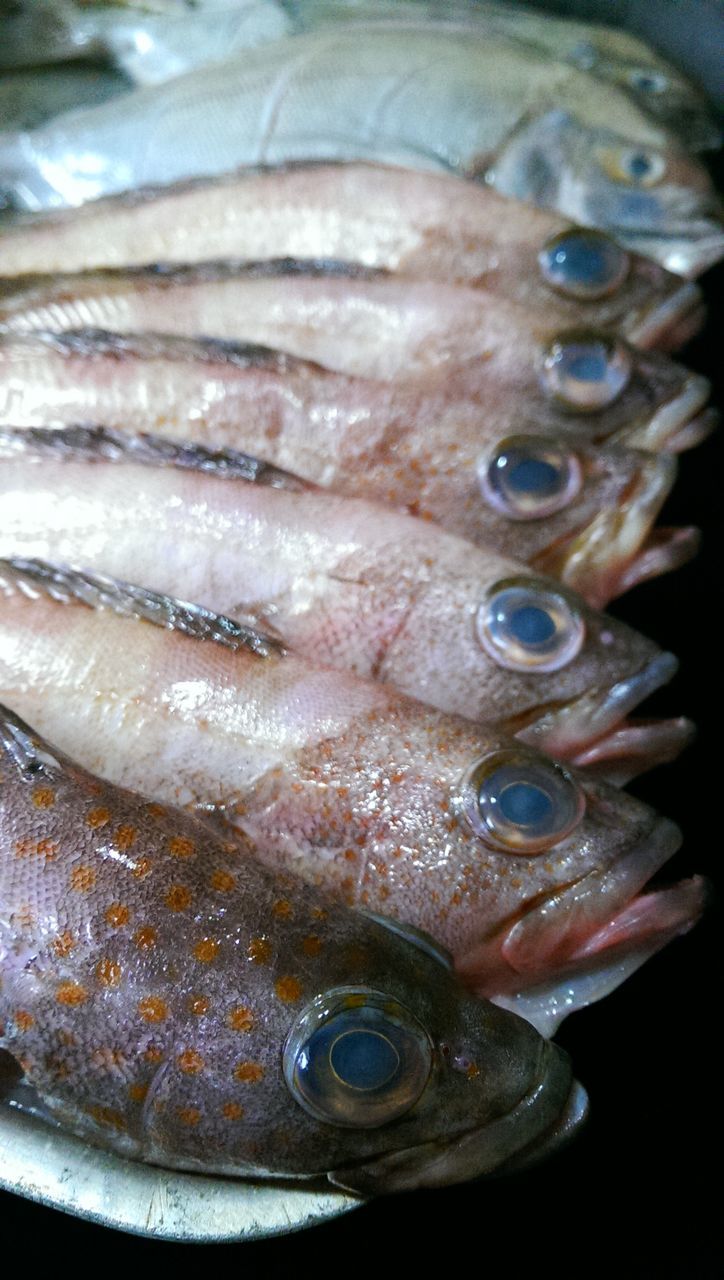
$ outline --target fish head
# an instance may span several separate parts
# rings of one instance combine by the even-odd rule
[[[400,928],[347,910],[293,877],[270,874],[257,863],[250,846],[227,840],[198,819],[101,782],[76,767],[4,707],[0,711],[0,1026],[0,1047],[19,1063],[49,1117],[99,1146],[167,1167],[227,1175],[328,1176],[333,1183],[366,1194],[458,1182],[487,1172],[567,1135],[584,1117],[585,1097],[572,1078],[568,1057],[519,1017],[465,993],[437,948]]]
[[[570,441],[523,434],[502,439],[487,450],[478,467],[479,496],[486,511],[492,508],[500,518],[506,551],[512,556],[560,579],[598,608],[644,576],[660,573],[683,563],[697,544],[692,530],[669,530],[664,538],[651,535],[654,522],[673,485],[677,462],[669,455],[648,453],[615,446],[573,448]]]
[[[628,248],[651,257],[676,274],[695,277],[724,255],[724,230],[721,207],[708,173],[702,164],[662,134],[660,143],[645,142],[581,121],[564,108],[555,108],[533,119],[526,119],[505,141],[484,178],[504,194],[558,210],[573,221],[604,230]]]

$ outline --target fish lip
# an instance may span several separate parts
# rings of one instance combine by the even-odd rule
[[[675,459],[668,454],[642,454],[636,474],[625,494],[617,495],[617,500],[606,505],[590,520],[535,558],[535,567],[559,578],[564,584],[580,593],[593,607],[602,608],[613,598],[627,589],[626,573],[645,548],[657,516],[674,485],[677,468]]]
[[[589,1118],[590,1108],[588,1094],[580,1082],[574,1078],[571,1083],[571,1087],[567,1101],[558,1119],[546,1130],[502,1165],[497,1172],[501,1176],[524,1171],[557,1152],[570,1142]]]
[[[539,748],[558,759],[568,759],[591,747],[623,722],[628,714],[650,695],[673,678],[680,665],[674,654],[663,652],[646,661],[640,669],[611,685],[588,691],[552,710],[543,709],[539,716],[515,734],[518,740]]]
[[[685,278],[695,278],[720,261],[724,254],[724,226],[718,221],[702,219],[665,232],[623,226],[613,229],[611,233],[632,251],[644,256],[652,256],[669,271]]]
[[[627,338],[632,344],[645,349],[657,347],[666,337],[673,336],[684,320],[698,311],[703,305],[703,296],[700,287],[692,281],[684,281],[657,304],[652,306],[635,322],[627,333]]]
[[[679,392],[663,403],[640,425],[626,425],[609,437],[608,443],[619,443],[653,452],[667,449],[669,441],[706,408],[711,392],[711,385],[708,379],[698,373],[688,373]]]

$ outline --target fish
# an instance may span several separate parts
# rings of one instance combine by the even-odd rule
[[[581,1123],[587,1108],[585,1092],[574,1080],[568,1056],[517,1016],[465,994],[440,955],[381,922],[344,908],[300,881],[263,868],[250,844],[225,841],[200,820],[89,775],[4,706],[0,711],[0,1027],[0,1048],[15,1059],[51,1122],[108,1151],[167,1168],[247,1178],[327,1178],[330,1184],[365,1195],[457,1183],[554,1148]]]
[[[700,289],[645,258],[630,254],[598,232],[572,227],[557,215],[499,196],[494,190],[451,176],[367,164],[300,164],[275,169],[255,170],[97,201],[7,227],[0,237],[0,267],[6,276],[237,259],[334,259],[387,270],[406,277],[477,286],[537,311],[544,310],[551,324],[614,329],[637,345],[673,350],[694,335],[704,318]]]
[[[119,192],[223,173],[244,166],[307,160],[365,160],[454,173],[485,182],[500,192],[557,211],[570,220],[606,230],[628,248],[653,258],[677,274],[695,276],[722,257],[724,243],[720,206],[707,171],[623,94],[565,63],[554,64],[512,41],[412,28],[392,32],[363,23],[285,38],[128,96],[121,113],[114,104],[71,112],[36,130],[9,132],[0,139],[0,204],[10,211],[56,209]]]
[[[652,47],[625,29],[581,21],[568,16],[564,19],[517,4],[497,3],[493,0],[455,0],[452,4],[438,0],[406,0],[403,4],[381,0],[305,0],[292,6],[299,23],[307,30],[335,22],[352,21],[435,24],[444,28],[460,26],[491,35],[508,37],[532,47],[557,62],[564,61],[626,93],[643,112],[655,118],[662,127],[677,135],[687,150],[708,150],[720,147],[723,135],[704,93]]]
[[[534,494],[526,499],[537,519],[517,519],[501,513],[507,495],[519,498],[519,489],[501,482],[482,512],[490,517],[476,547],[426,521],[358,498],[340,497],[248,455],[91,428],[13,430],[0,428],[0,556],[62,560],[126,579],[142,571],[143,582],[170,596],[188,595],[215,612],[255,617],[262,627],[280,629],[293,648],[315,660],[369,677],[376,670],[382,637],[409,611],[435,617],[447,630],[449,668],[469,671],[477,684],[484,660],[471,623],[495,582],[528,574],[528,584],[555,591],[555,582],[535,574],[549,559],[559,580],[596,608],[604,607],[620,590],[682,563],[698,549],[696,529],[654,530],[655,516],[673,485],[676,463],[668,456],[613,449],[596,458],[578,450],[581,481],[562,510],[547,494],[537,509]],[[404,690],[445,710],[468,714],[471,693],[463,686],[449,694],[440,667],[428,672],[425,654],[429,640],[418,619],[403,627]],[[380,677],[398,684],[390,649]],[[510,451],[514,473],[537,464]],[[463,620],[463,628],[443,622],[451,615]],[[471,643],[477,652],[472,672],[468,656]],[[546,505],[554,508],[547,520],[541,514]],[[146,562],[143,549],[154,549]]]
[[[74,65],[60,68],[44,68],[40,71],[4,73],[0,78],[0,127],[3,131],[34,128],[54,116],[77,107],[100,103],[118,97],[129,90],[130,84],[124,76],[110,68]]]
[[[235,829],[254,842],[257,856],[278,870],[300,875],[353,907],[384,914],[427,933],[450,951],[469,988],[489,998],[520,1002],[527,1018],[548,1035],[565,1015],[609,992],[667,941],[692,926],[703,906],[705,886],[698,878],[659,891],[645,886],[679,846],[679,830],[593,771],[554,763],[518,737],[425,707],[384,686],[313,666],[250,625],[101,575],[16,560],[0,564],[0,696],[90,771],[160,802],[189,808],[229,837]],[[616,717],[625,737],[625,696],[661,680],[666,662],[653,658],[631,680],[577,701],[590,740]],[[644,655],[653,652],[649,642],[638,641]]]
[[[265,346],[345,375],[408,386],[478,402],[495,422],[495,433],[541,431],[656,448],[661,438],[697,439],[710,388],[707,379],[683,369],[659,352],[644,352],[601,330],[557,330],[544,315],[480,290],[426,281],[405,281],[385,273],[344,263],[283,260],[253,264],[228,262],[164,269],[112,270],[0,281],[0,335],[73,332],[90,327],[120,334],[210,338],[247,347]]]

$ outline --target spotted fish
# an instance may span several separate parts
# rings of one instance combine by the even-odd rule
[[[494,728],[435,712],[384,687],[312,667],[247,625],[107,578],[16,562],[3,565],[0,607],[0,694],[87,768],[120,785],[142,790],[157,801],[187,806],[248,836],[266,864],[301,875],[359,908],[381,912],[428,932],[450,949],[467,982],[480,993],[515,1003],[540,1027],[549,1031],[566,1013],[607,993],[673,936],[689,928],[701,911],[702,885],[696,880],[662,891],[639,893],[679,844],[678,832],[636,800],[596,779],[596,770],[576,774]],[[547,709],[546,745],[573,720],[591,739],[625,715],[627,701],[664,675],[656,658],[630,682]],[[635,755],[636,727],[612,731],[614,769],[622,735]],[[590,759],[607,756],[604,740],[587,751]],[[511,672],[506,676],[512,691],[523,682]]]
[[[518,1017],[464,994],[440,956],[359,913],[350,912],[295,879],[262,869],[251,846],[223,840],[196,818],[100,781],[74,764],[4,707],[0,711],[0,1046],[16,1059],[48,1118],[91,1142],[128,1157],[176,1169],[253,1178],[327,1176],[333,1184],[366,1194],[458,1182],[498,1168],[534,1146],[549,1147],[577,1126],[585,1111],[585,1092],[573,1081],[568,1057]]]
[[[572,227],[557,215],[500,196],[491,189],[452,177],[382,166],[349,163],[345,165],[300,164],[282,168],[251,171],[98,201],[5,229],[0,240],[0,259],[5,276],[230,259],[332,259],[387,269],[403,276],[482,286],[486,291],[546,313],[549,324],[614,329],[640,346],[673,349],[693,335],[703,318],[700,290],[647,259],[630,254],[599,232]]]

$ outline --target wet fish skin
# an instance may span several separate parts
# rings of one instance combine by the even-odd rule
[[[254,264],[222,261],[189,267],[89,272],[64,276],[16,278],[0,282],[0,335],[71,331],[93,327],[121,334],[153,333],[194,338],[200,335],[227,343],[264,344],[346,375],[410,385],[426,392],[443,390],[458,399],[479,400],[501,431],[573,435],[597,441],[610,437],[639,444],[658,437],[658,414],[665,416],[667,439],[705,405],[710,386],[704,378],[689,373],[658,353],[630,349],[617,339],[620,358],[630,365],[630,376],[610,405],[595,412],[576,412],[574,404],[560,404],[543,388],[541,367],[546,348],[561,333],[544,316],[480,290],[426,281],[408,281],[347,263],[284,260]]]
[[[98,601],[98,586],[85,574],[80,585],[65,573],[45,575],[2,567],[0,693],[86,767],[117,784],[144,791],[160,802],[192,807],[209,819],[220,815],[254,842],[258,855],[272,867],[304,876],[350,904],[386,914],[425,930],[451,950],[472,986],[517,998],[545,980],[549,986],[539,1011],[545,1029],[576,1007],[573,953],[619,908],[623,909],[679,844],[677,833],[637,800],[580,773],[588,809],[575,831],[542,857],[519,857],[484,844],[457,805],[463,779],[475,763],[512,744],[501,733],[421,707],[380,686],[312,668],[289,654],[262,658],[235,644],[225,623],[219,643],[200,643],[188,634],[139,623],[141,592],[120,601],[128,616],[66,603],[81,589],[81,598]],[[701,911],[701,882],[679,885],[657,933],[655,894],[642,945],[632,927],[620,980],[675,933],[688,929]],[[506,958],[505,939],[525,907],[525,954],[517,968],[513,952]],[[552,1017],[550,991],[563,967],[568,1002]],[[585,955],[585,1003],[595,998],[594,955]],[[102,598],[114,609],[119,606],[118,588],[108,578]],[[606,992],[612,986],[604,945],[599,960]],[[604,874],[611,893],[593,895],[587,890]],[[164,620],[157,601],[144,616]]]
[[[121,74],[107,67],[89,67],[73,65],[59,68],[44,68],[40,71],[4,73],[0,79],[0,127],[3,131],[34,128],[56,115],[80,106],[96,104],[118,97],[130,89],[129,81]]]
[[[404,276],[475,285],[546,314],[550,324],[613,328],[639,345],[672,348],[692,335],[702,317],[700,293],[647,258],[632,257],[626,277],[608,298],[579,301],[551,289],[537,262],[544,245],[568,226],[559,216],[499,197],[492,189],[449,176],[352,163],[345,165],[300,164],[285,168],[251,171],[93,202],[72,211],[58,212],[4,230],[0,242],[1,267],[5,276],[232,259],[335,259],[393,271]]]
[[[512,42],[412,29],[392,33],[361,24],[350,30],[324,31],[273,42],[263,48],[134,94],[120,114],[112,106],[75,112],[40,130],[6,135],[0,145],[0,169],[4,175],[2,201],[9,207],[34,210],[65,206],[130,189],[222,173],[246,165],[286,163],[297,160],[372,160],[483,178],[502,192],[551,208],[576,221],[599,226],[682,274],[696,275],[724,252],[724,232],[709,176],[625,97],[572,67],[536,57]]]
[[[306,1177],[326,1174],[336,1184],[373,1191],[455,1182],[488,1171],[556,1122],[566,1109],[572,1085],[569,1059],[520,1019],[467,996],[440,962],[368,918],[346,910],[295,879],[262,869],[250,846],[222,840],[201,821],[90,776],[3,707],[0,716],[2,836],[0,840],[0,1046],[16,1057],[51,1117],[87,1140],[136,1159],[197,1172],[261,1176]],[[413,1110],[400,1122],[371,1129],[339,1127],[315,1120],[290,1096],[281,1068],[285,1040],[307,1002],[341,987],[378,990],[407,1007],[430,1036],[434,1070]],[[450,1139],[469,1148],[464,1156],[443,1153]],[[485,1073],[465,1070],[482,1057]],[[515,1110],[532,1093],[531,1105]]]

